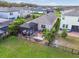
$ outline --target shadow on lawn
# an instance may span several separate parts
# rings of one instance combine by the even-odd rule
[[[0,44],[3,43],[7,42],[8,40],[15,39],[17,37],[14,35],[8,35],[6,36],[1,38],[0,36]]]

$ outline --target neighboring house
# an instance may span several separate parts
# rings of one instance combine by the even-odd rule
[[[55,23],[57,18],[54,14],[55,13],[48,13],[48,14],[41,16],[35,19],[25,23],[20,26],[22,28],[24,28],[26,29],[23,29],[24,33],[26,30],[26,32],[30,32],[41,31],[45,28],[49,29],[50,31],[51,29]],[[27,30],[26,27],[27,28],[31,28],[31,30]],[[28,25],[29,23],[29,27]],[[31,26],[31,24],[32,24],[32,25]]]
[[[24,17],[32,13],[32,11],[30,9],[22,7],[10,7],[12,8],[6,7],[0,7],[0,18],[11,19],[16,19],[18,17]]]
[[[75,10],[65,13],[61,15],[61,21],[60,28],[61,30],[65,28],[69,31],[79,32],[79,10],[75,9]]]
[[[66,10],[67,9],[64,10],[59,11],[63,14],[68,13],[75,10],[74,8],[72,9],[68,9]]]
[[[0,37],[5,37],[3,36],[8,35],[7,28],[8,30],[8,26],[12,21],[8,19],[7,19],[0,18]]]
[[[26,16],[31,14],[33,12],[29,9],[21,9],[19,10],[20,16],[21,17],[26,17]]]
[[[48,14],[46,13],[54,12],[54,9],[50,8],[41,7],[38,7],[30,9],[33,11],[31,12],[41,13]]]
[[[32,12],[41,13],[45,13],[46,15],[46,8],[40,7],[34,7],[36,8],[31,8]]]
[[[6,31],[8,26],[12,21],[8,19],[6,19],[0,18],[0,30],[2,30]]]
[[[11,19],[17,19],[15,18],[19,17],[19,13],[16,11],[0,11],[0,18]]]
[[[19,14],[17,9],[13,8],[5,7],[0,7],[0,18],[11,19],[15,19],[21,14]]]

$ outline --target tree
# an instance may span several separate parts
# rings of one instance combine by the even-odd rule
[[[61,36],[64,38],[68,37],[67,36],[67,30],[65,29],[63,29]]]
[[[60,20],[61,22],[60,18],[57,18],[57,20],[55,24],[54,25],[56,32],[57,33],[59,31],[60,27]]]
[[[43,32],[45,39],[47,39],[49,41],[48,46],[50,46],[51,42],[54,40],[57,35],[58,32],[60,28],[60,18],[58,18],[56,22],[52,28],[51,30],[45,29],[44,28]]]
[[[60,8],[56,8],[56,13],[57,11],[60,15],[61,12],[60,11],[61,9]]]
[[[2,0],[0,0],[0,6],[3,7],[23,7],[27,6],[30,7],[34,7],[39,6],[35,4],[23,3],[25,2],[17,3],[14,2],[12,3]]]
[[[32,15],[32,18],[35,19],[36,18],[35,15]]]
[[[52,42],[55,38],[55,29],[52,29],[51,31],[47,29],[44,29],[43,32],[44,38],[48,40],[49,41],[48,46],[50,46]]]
[[[25,21],[23,18],[19,18],[17,19],[13,22],[13,23],[8,26],[8,32],[10,32],[12,34],[17,34],[19,29],[19,25],[23,24]]]

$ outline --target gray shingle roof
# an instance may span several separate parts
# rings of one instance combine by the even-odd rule
[[[35,23],[31,22],[29,23],[25,23],[20,26],[20,27],[27,28],[31,28],[33,25],[33,27],[37,24]]]
[[[7,19],[0,18],[0,28],[7,26],[12,22],[11,20]]]
[[[44,15],[31,21],[32,22],[44,24],[48,24],[52,25],[52,24],[56,19],[57,18],[54,14],[54,13],[51,12],[51,13]]]
[[[14,12],[22,10],[31,10],[29,8],[23,7],[9,7],[11,8],[7,7],[0,7],[0,12]]]
[[[77,10],[76,8],[75,10],[64,14],[64,15],[69,16],[79,16],[79,9]]]
[[[28,22],[29,23],[32,22],[38,24],[44,24],[51,25],[51,27],[57,18],[54,14],[54,13],[51,12],[51,13],[41,16],[31,21],[27,22],[23,24],[22,25],[26,26]]]
[[[8,7],[4,8],[1,8],[0,6],[0,12],[13,12],[18,11],[16,9],[12,8],[6,8]]]

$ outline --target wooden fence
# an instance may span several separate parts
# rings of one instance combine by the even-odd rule
[[[61,46],[57,47],[67,52],[71,52],[70,53],[79,55],[79,50],[77,49],[70,48],[68,47]]]

